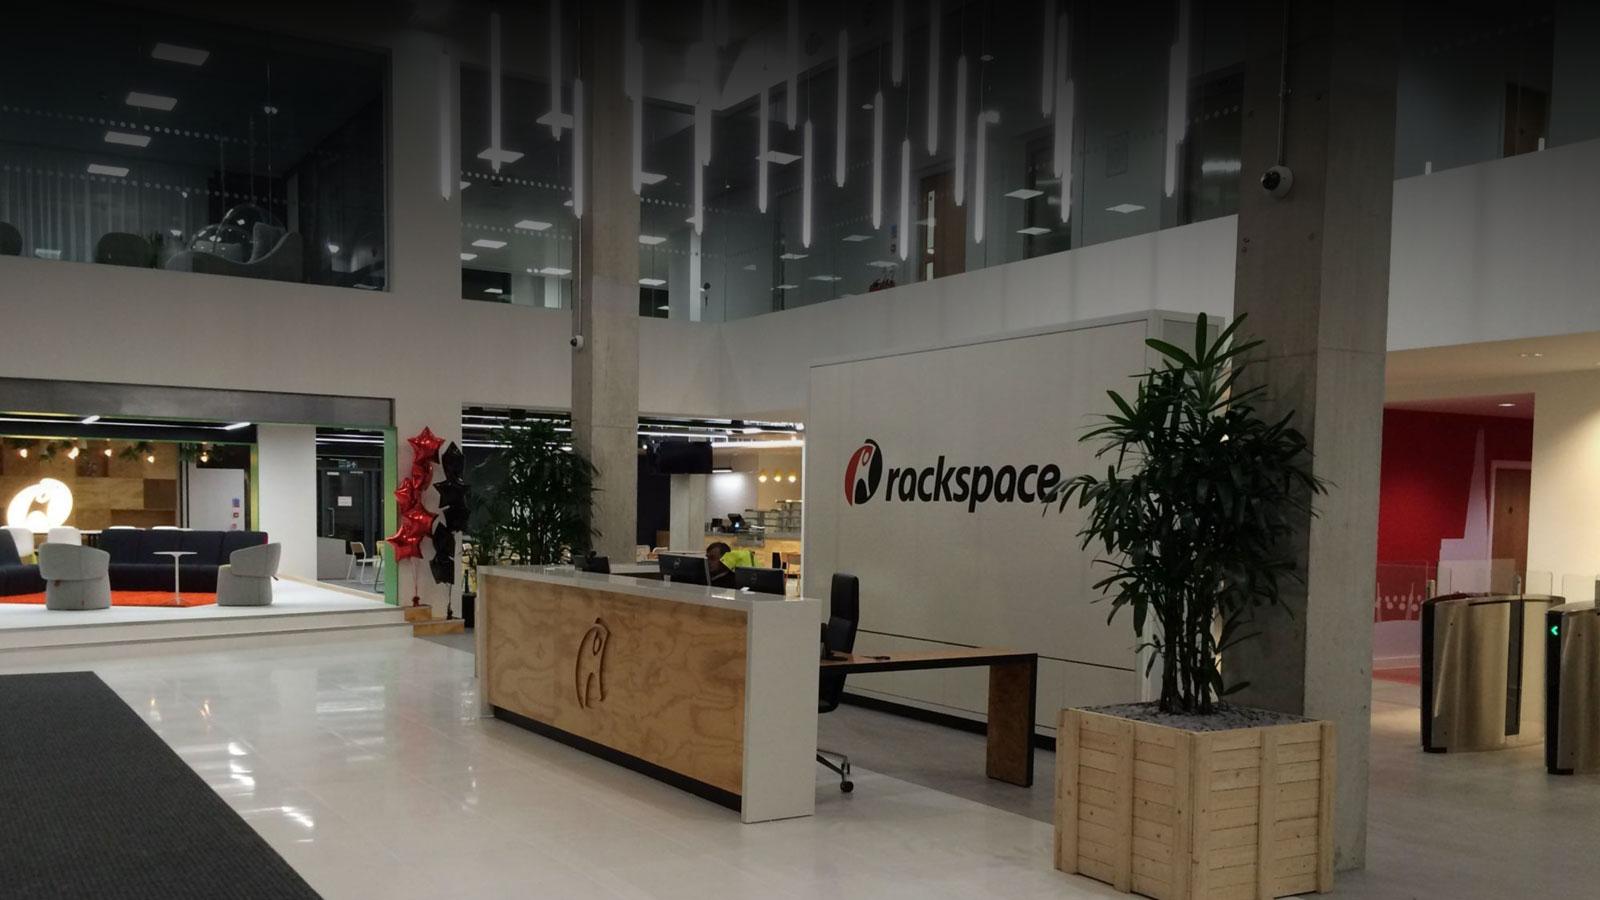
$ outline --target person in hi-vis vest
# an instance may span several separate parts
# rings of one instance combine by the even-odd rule
[[[735,584],[733,569],[741,567],[755,567],[754,553],[747,549],[733,550],[726,543],[718,541],[708,545],[706,553],[708,568],[709,584],[714,587],[734,588]]]

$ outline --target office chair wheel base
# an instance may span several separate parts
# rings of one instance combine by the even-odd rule
[[[852,781],[843,781],[840,785],[840,790],[844,793],[852,793],[854,786]]]

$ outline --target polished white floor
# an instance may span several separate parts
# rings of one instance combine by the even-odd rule
[[[956,898],[1097,898],[1118,896],[1103,886],[1052,869],[1050,824],[858,769],[855,794],[842,795],[819,766],[817,814],[812,818],[742,826],[735,813],[506,724],[474,717],[472,655],[425,641],[403,638],[287,648],[262,648],[18,668],[0,664],[0,672],[91,668],[143,715],[164,740],[255,827],[328,900],[494,900],[498,898],[784,898],[952,900]]]

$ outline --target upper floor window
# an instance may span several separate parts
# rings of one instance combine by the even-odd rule
[[[386,289],[385,55],[294,40],[109,5],[74,4],[71,9],[41,4],[12,9],[0,46],[0,84],[7,85],[0,106],[0,254],[372,289]]]

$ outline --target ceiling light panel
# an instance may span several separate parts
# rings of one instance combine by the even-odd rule
[[[202,66],[207,60],[210,54],[206,50],[165,43],[157,43],[152,50],[151,56],[155,59],[195,66]]]
[[[103,139],[107,143],[140,148],[146,148],[151,141],[151,137],[146,135],[115,131],[107,131]]]
[[[161,111],[171,111],[175,106],[177,102],[176,98],[140,92],[129,92],[125,99],[126,105],[141,108],[146,108]]]

